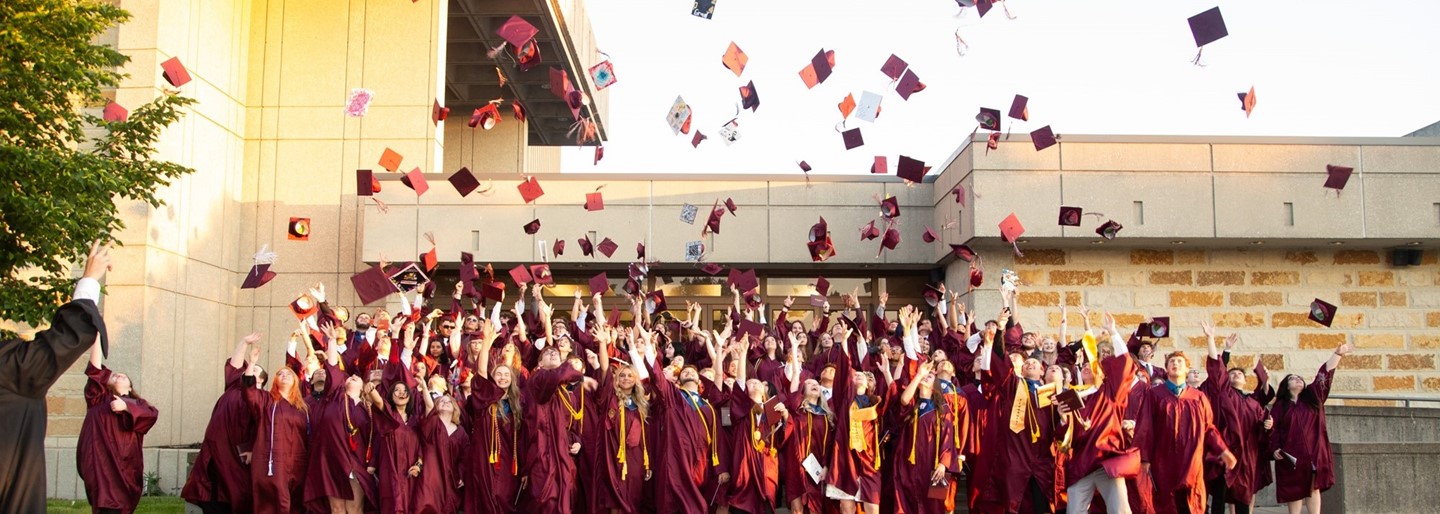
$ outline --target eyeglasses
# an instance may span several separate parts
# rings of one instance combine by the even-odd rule
[[[452,324],[444,324],[439,327],[442,329],[452,329],[456,327]]]

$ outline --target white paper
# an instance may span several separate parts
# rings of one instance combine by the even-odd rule
[[[868,91],[864,91],[856,109],[855,116],[864,121],[873,123],[878,115],[882,96]]]
[[[824,469],[820,464],[817,458],[812,453],[806,457],[802,463],[803,467],[814,483],[820,483],[824,473]]]

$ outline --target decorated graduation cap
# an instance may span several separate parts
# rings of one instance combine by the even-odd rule
[[[822,216],[816,224],[812,225],[808,233],[808,238],[807,247],[813,261],[820,262],[827,260],[836,255],[836,252],[828,230],[828,225]]]
[[[538,218],[526,223],[523,227],[523,229],[526,234],[533,235],[539,231],[541,227],[541,223]]]
[[[1344,188],[1351,177],[1354,169],[1350,167],[1326,164],[1327,179],[1324,184],[1324,188],[1334,189],[1338,192]]]
[[[1083,209],[1079,207],[1061,206],[1058,218],[1058,224],[1062,226],[1079,226],[1082,214],[1083,214]]]
[[[1123,227],[1121,224],[1112,220],[1108,220],[1103,224],[1097,228],[1096,233],[1106,239],[1110,240],[1115,238]]]
[[[1312,301],[1308,317],[1309,319],[1327,327],[1331,327],[1337,308],[1335,305],[1329,303],[1317,298]]]
[[[995,109],[982,107],[976,116],[976,120],[981,129],[995,131],[1000,130],[1000,122],[1001,116],[999,110]]]

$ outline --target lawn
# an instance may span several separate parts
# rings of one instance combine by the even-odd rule
[[[139,514],[180,513],[185,512],[185,502],[179,496],[165,496],[163,497],[146,497],[142,498],[135,512]],[[91,508],[85,500],[62,500],[52,499],[47,502],[47,512],[53,514],[57,513],[64,514],[87,514],[91,512]]]

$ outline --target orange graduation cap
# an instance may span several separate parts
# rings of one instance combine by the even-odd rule
[[[842,115],[842,118],[848,118],[857,106],[853,93],[850,93],[837,105]]]
[[[191,81],[191,78],[186,68],[180,61],[178,57],[173,57],[161,64],[163,71],[162,76],[173,86],[180,87]]]
[[[1252,86],[1248,92],[1242,92],[1237,94],[1238,97],[1242,105],[1242,110],[1246,113],[1247,119],[1252,114],[1256,105],[1257,99],[1254,86]]]
[[[391,172],[395,172],[398,168],[403,158],[400,154],[392,149],[387,147],[384,150],[378,162],[382,167]]]
[[[722,59],[724,66],[730,70],[738,77],[741,75],[748,60],[748,56],[732,41],[729,45]]]
[[[291,217],[287,227],[288,239],[298,241],[308,241],[310,234],[310,218],[295,217]]]
[[[999,225],[1002,240],[1008,243],[1012,243],[1016,242],[1025,230],[1015,214],[1011,213]]]
[[[519,192],[526,203],[531,203],[544,194],[543,190],[535,177],[531,176],[524,179],[517,187]]]

